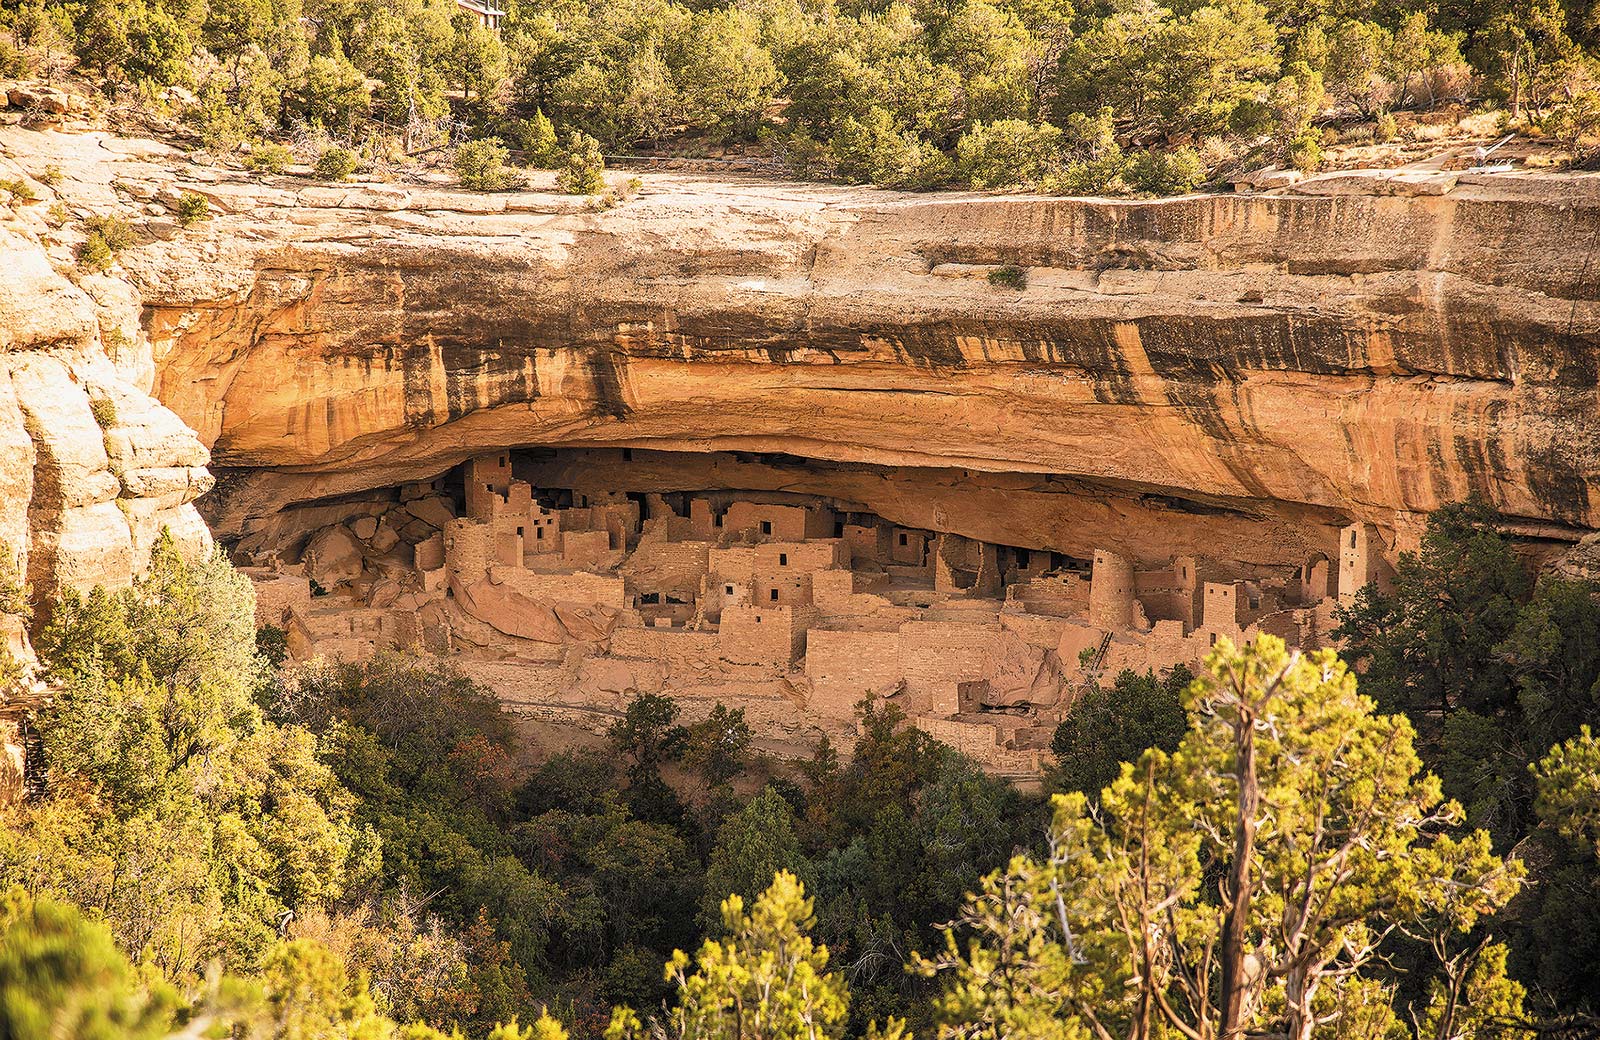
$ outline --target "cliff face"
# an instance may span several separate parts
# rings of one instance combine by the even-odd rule
[[[41,241],[22,226],[0,227],[0,255],[5,256],[5,273],[0,279],[0,534],[42,603],[63,587],[125,586],[148,557],[149,548],[164,527],[190,546],[209,544],[209,534],[191,503],[212,487],[207,452],[184,422],[151,396],[148,346],[138,331],[138,310],[121,284],[106,276],[89,276],[76,286],[53,268]]]
[[[123,587],[145,565],[153,542],[164,528],[192,551],[210,544],[210,534],[192,503],[212,487],[207,452],[187,425],[151,395],[154,370],[136,299],[126,283],[110,275],[82,275],[70,281],[71,248],[51,241],[56,235],[45,214],[52,189],[29,178],[41,201],[0,211],[0,543],[6,551],[4,582],[22,578],[31,586],[39,622],[50,600],[64,588]],[[24,760],[21,719],[39,692],[27,678],[19,687],[0,690],[0,806],[17,798],[23,790]],[[27,666],[33,658],[23,618],[0,613],[0,651]],[[9,141],[0,153],[0,174],[10,177],[42,170],[44,164],[19,160]],[[83,186],[69,179],[59,190],[71,195]]]
[[[1288,192],[1201,196],[1158,203],[915,195],[649,176],[639,197],[590,213],[578,200],[534,192],[493,196],[385,185],[309,187],[285,177],[268,186],[122,145],[17,131],[40,163],[59,162],[74,172],[64,191],[136,215],[148,240],[121,257],[140,304],[139,344],[150,343],[154,393],[210,446],[224,486],[205,501],[215,531],[232,539],[290,507],[438,474],[463,459],[505,446],[624,446],[767,453],[925,473],[949,497],[932,527],[1003,543],[1082,552],[1098,545],[1149,555],[1230,539],[1244,558],[1299,535],[1318,544],[1346,520],[1379,526],[1390,546],[1414,533],[1421,512],[1476,492],[1521,521],[1526,532],[1567,539],[1600,526],[1596,349],[1600,347],[1600,178],[1345,175],[1313,179]],[[93,389],[44,332],[9,347],[32,378],[74,385],[52,457],[95,456],[75,461],[77,476],[43,476],[31,465],[31,487],[88,487],[70,506],[29,507],[36,544],[100,538],[137,543],[104,507],[148,497],[180,512],[197,489],[198,447],[170,450],[139,470],[185,473],[182,483],[132,496],[84,422]],[[848,478],[849,495],[888,516],[910,511],[895,482],[861,468]],[[214,219],[183,231],[163,215],[181,188],[210,199]],[[1143,521],[1175,510],[1194,520],[1152,548]],[[27,409],[3,404],[11,444],[41,443],[24,432]],[[70,357],[97,355],[86,310]]]

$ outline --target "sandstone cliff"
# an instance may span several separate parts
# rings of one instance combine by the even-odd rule
[[[41,201],[16,207],[0,225],[0,431],[0,538],[13,551],[40,602],[65,586],[126,586],[148,555],[149,546],[164,527],[189,544],[206,544],[210,537],[192,502],[211,488],[207,451],[184,421],[152,397],[154,371],[136,297],[115,273],[92,275],[72,272],[70,247],[49,242],[57,236],[44,215],[55,192],[39,181],[30,181]],[[83,215],[96,210],[93,191],[74,198],[80,185],[70,179],[58,188]],[[42,168],[31,161],[18,162],[11,144],[0,164],[7,174]]]
[[[258,181],[108,138],[5,131],[0,140],[12,154],[70,169],[68,199],[133,216],[148,241],[122,254],[120,274],[142,307],[127,394],[145,380],[211,450],[224,484],[204,505],[219,535],[235,537],[285,508],[433,475],[478,452],[513,445],[623,445],[762,453],[924,472],[923,488],[908,490],[876,469],[849,472],[849,495],[890,518],[941,497],[933,526],[982,539],[1082,553],[1100,544],[1151,557],[1224,540],[1249,559],[1300,537],[1320,545],[1341,522],[1364,519],[1403,545],[1422,511],[1476,492],[1537,534],[1567,540],[1599,525],[1595,349],[1600,345],[1600,178],[1335,175],[1276,192],[1147,202],[906,195],[805,186],[646,177],[643,194],[604,212],[546,192],[480,195],[421,185],[314,186],[294,177]],[[93,436],[70,482],[24,467],[34,488],[79,487],[71,506],[30,506],[39,545],[84,540],[95,523],[116,528],[108,544],[135,545],[135,524],[119,527],[104,507],[146,499],[180,510],[197,489],[192,445],[141,466],[185,475],[181,487],[89,477],[117,469]],[[77,430],[95,393],[86,357],[101,357],[88,296],[41,268],[62,304],[28,320],[78,332],[12,335],[8,356],[66,373]],[[207,196],[214,219],[183,230],[168,215],[181,189]],[[1150,540],[1141,521],[1176,510],[1191,519]],[[1020,268],[1025,288],[991,282],[999,267]]]

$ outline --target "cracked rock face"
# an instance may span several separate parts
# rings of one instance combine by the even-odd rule
[[[160,243],[136,260],[149,334],[159,347],[159,394],[211,444],[220,464],[250,471],[212,515],[230,533],[288,498],[313,499],[431,474],[477,452],[507,445],[622,445],[773,452],[826,460],[1071,477],[1143,495],[1165,494],[1262,516],[1307,510],[1372,522],[1403,539],[1416,514],[1476,492],[1535,529],[1560,533],[1596,526],[1596,349],[1600,344],[1600,278],[1586,277],[1582,250],[1600,247],[1600,181],[1590,178],[1455,183],[1446,194],[1416,194],[1380,178],[1332,177],[1277,195],[1196,197],[1159,202],[917,197],[665,181],[609,213],[582,213],[562,198],[354,188],[283,193],[221,183],[209,189],[227,209],[199,241]],[[1022,269],[1025,289],[994,286],[987,275],[1003,265]],[[216,256],[201,276],[188,267],[197,249]]]
[[[234,540],[294,507],[437,475],[470,456],[508,446],[624,446],[772,454],[864,467],[845,479],[855,501],[919,498],[861,474],[895,466],[944,488],[981,490],[980,508],[945,502],[939,530],[1081,554],[1100,545],[1150,560],[1198,541],[1235,544],[1246,559],[1292,558],[1352,519],[1377,524],[1391,550],[1414,537],[1421,513],[1473,493],[1486,497],[1530,535],[1567,542],[1600,525],[1596,398],[1600,311],[1600,177],[1335,174],[1274,192],[1144,202],[941,196],[647,175],[642,195],[597,213],[578,199],[536,192],[488,196],[419,185],[318,186],[198,168],[148,145],[17,131],[0,141],[68,169],[68,198],[128,213],[148,240],[121,256],[121,278],[137,299],[154,394],[209,446],[225,485],[203,505],[218,535]],[[199,450],[168,441],[168,461],[118,472],[97,457],[70,460],[83,525],[112,522],[103,505],[128,498],[182,511]],[[206,195],[214,218],[182,231],[165,213],[183,190]],[[1209,519],[1178,539],[1150,536],[1171,508]],[[1081,501],[1065,513],[1029,504],[1064,487]],[[6,443],[39,443],[18,418]]]
[[[207,450],[178,416],[155,400],[136,372],[148,366],[148,346],[137,342],[137,313],[105,276],[88,276],[77,286],[54,268],[38,236],[16,226],[0,226],[0,254],[6,258],[5,276],[0,279],[0,537],[21,562],[36,599],[43,604],[65,587],[126,586],[147,561],[150,547],[164,527],[191,550],[211,544],[209,535],[192,502],[211,488]],[[94,283],[107,292],[97,301]]]

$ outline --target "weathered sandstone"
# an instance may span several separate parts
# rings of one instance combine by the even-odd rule
[[[148,362],[140,363],[138,311],[126,301],[125,288],[106,276],[84,276],[76,285],[52,267],[35,234],[20,220],[0,225],[0,256],[5,257],[5,277],[0,279],[0,532],[42,603],[63,586],[128,585],[163,527],[192,546],[210,542],[207,531],[191,503],[212,487],[206,450],[180,418],[151,397]]]
[[[1142,202],[903,196],[819,188],[650,179],[643,195],[607,212],[584,212],[573,199],[531,193],[489,197],[427,188],[265,186],[154,163],[106,163],[106,175],[138,180],[153,199],[178,186],[207,193],[219,215],[204,226],[132,251],[126,259],[157,360],[157,393],[210,444],[229,481],[207,509],[226,537],[285,505],[431,476],[477,452],[509,445],[621,445],[745,451],[935,470],[976,486],[1067,481],[1088,499],[1115,503],[1115,526],[1162,507],[1281,523],[1370,521],[1402,543],[1421,511],[1478,492],[1537,532],[1566,537],[1596,525],[1596,348],[1600,343],[1600,284],[1588,255],[1600,247],[1600,178],[1457,178],[1442,195],[1379,176],[1314,178],[1282,193]],[[953,513],[949,530],[997,540],[1004,508]],[[1106,541],[1069,523],[1038,543],[1080,553]],[[986,276],[1001,264],[1024,269],[1026,289],[996,288]]]
[[[575,698],[619,703],[631,690],[744,699],[792,729],[802,709],[839,721],[863,690],[906,689],[947,739],[1024,772],[1046,716],[1017,717],[1002,747],[981,713],[1064,705],[1082,670],[1188,661],[1216,634],[1280,624],[1319,641],[1330,630],[1332,606],[1415,538],[1424,512],[1473,493],[1498,505],[1530,545],[1555,550],[1600,529],[1600,176],[1486,176],[1409,172],[1335,174],[1245,193],[1152,201],[937,196],[647,175],[641,195],[603,209],[541,190],[486,196],[430,185],[313,185],[197,165],[168,147],[98,135],[0,128],[6,174],[61,166],[66,180],[0,225],[0,528],[43,596],[66,584],[122,584],[162,526],[205,540],[195,499],[217,536],[260,565],[266,623],[285,623],[291,651],[360,654],[390,642],[459,650],[474,671],[532,713]],[[118,213],[139,239],[105,276],[73,268],[76,227],[54,228],[42,211],[57,196],[72,214]],[[826,530],[786,533],[748,527],[750,544],[704,528],[711,514],[789,497],[833,517]],[[844,553],[793,576],[761,554]],[[209,201],[211,218],[182,228],[174,217],[183,193]],[[460,464],[499,468],[488,500]],[[575,509],[582,518],[539,545],[540,525]],[[1097,603],[1081,568],[1091,559],[1108,601]]]

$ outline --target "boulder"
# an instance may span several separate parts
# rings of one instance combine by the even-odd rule
[[[367,606],[372,607],[382,608],[393,606],[403,590],[400,582],[392,578],[383,578],[373,584],[367,593]]]
[[[439,529],[422,520],[413,518],[399,529],[399,537],[404,541],[410,544],[415,545],[425,541],[439,533]]]
[[[1586,536],[1561,555],[1547,564],[1547,569],[1556,576],[1573,581],[1600,581],[1600,533],[1594,533]]]
[[[379,524],[376,518],[371,516],[362,516],[352,521],[350,526],[355,536],[363,541],[371,541],[377,532]]]
[[[310,578],[328,589],[354,580],[360,576],[364,561],[361,547],[348,527],[340,524],[323,528],[312,538],[304,554],[305,573]]]
[[[1296,170],[1284,170],[1273,167],[1269,167],[1234,178],[1235,191],[1260,190],[1271,190],[1293,186],[1303,180],[1305,175]]]
[[[449,499],[441,495],[434,495],[414,500],[406,503],[406,509],[416,518],[436,529],[443,529],[455,515]]]
[[[87,106],[82,98],[57,88],[40,84],[17,84],[7,88],[7,97],[10,107],[30,110],[49,115],[63,115],[87,111]]]
[[[400,542],[400,536],[387,517],[376,525],[374,533],[370,536],[369,545],[376,553],[387,553]]]

